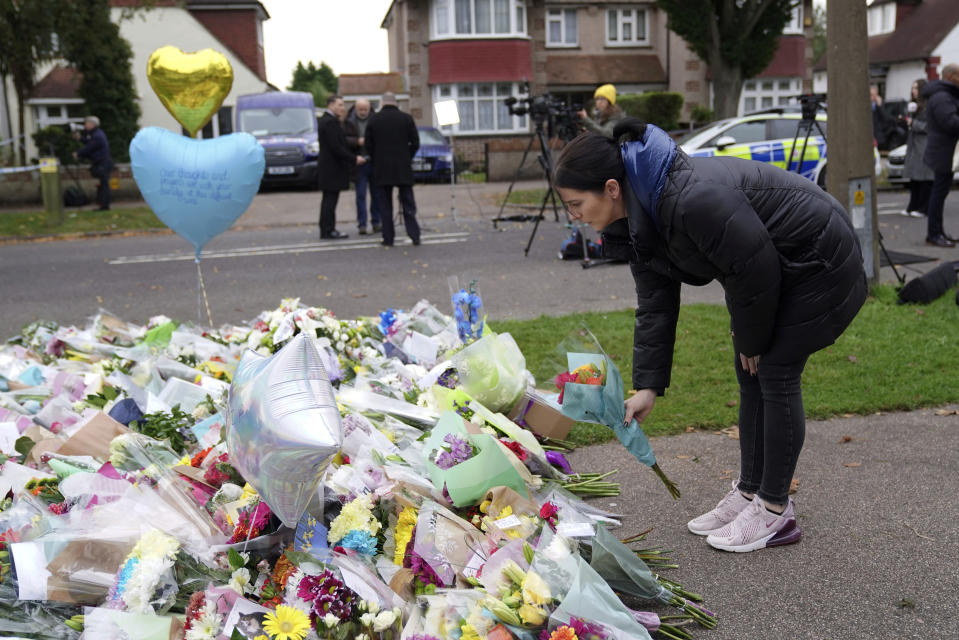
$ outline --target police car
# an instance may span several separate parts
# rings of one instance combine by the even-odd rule
[[[807,141],[805,128],[799,128],[803,118],[798,108],[792,109],[787,107],[752,113],[744,116],[722,120],[688,134],[678,140],[678,144],[691,157],[731,156],[769,163],[786,170],[797,172],[826,189],[826,143],[827,121],[825,113],[818,113],[816,117],[817,126],[813,126]],[[875,170],[877,177],[881,172],[879,157],[874,146]]]

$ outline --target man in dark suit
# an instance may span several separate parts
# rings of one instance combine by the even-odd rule
[[[319,176],[319,187],[322,191],[319,220],[320,239],[343,239],[349,236],[335,229],[335,213],[340,191],[349,189],[349,176],[351,165],[359,166],[365,164],[365,159],[349,150],[342,122],[346,112],[342,96],[332,94],[327,100],[326,110],[318,121],[318,132],[320,151],[318,162]]]
[[[401,207],[406,230],[414,245],[420,245],[420,230],[415,216],[416,208],[412,187],[413,183],[412,159],[419,147],[419,134],[411,116],[399,110],[393,93],[389,92],[383,95],[381,111],[372,116],[366,130],[366,144],[373,166],[373,182],[381,213],[383,245],[392,247],[395,236],[392,198],[393,186],[398,187]]]
[[[927,207],[927,244],[945,248],[955,247],[957,239],[945,233],[943,225],[943,208],[953,180],[953,157],[959,134],[959,64],[952,63],[945,66],[942,71],[942,80],[928,82],[920,93],[926,100],[927,144],[923,157],[923,162],[933,170],[934,178]]]
[[[109,181],[114,165],[111,155],[109,143],[104,132],[100,127],[100,122],[97,116],[91,115],[85,118],[84,125],[85,129],[82,139],[85,143],[83,147],[72,155],[76,158],[80,157],[88,159],[91,163],[90,172],[99,181],[97,191],[98,210],[109,210],[111,197]]]

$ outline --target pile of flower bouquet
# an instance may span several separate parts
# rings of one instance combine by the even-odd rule
[[[511,407],[534,382],[514,341],[486,326],[465,333],[462,319],[451,318],[424,301],[408,311],[388,310],[376,317],[341,321],[329,311],[288,300],[246,325],[204,329],[157,316],[141,327],[102,311],[81,327],[35,322],[0,348],[0,636],[27,638],[303,640],[307,638],[553,640],[688,638],[697,626],[712,628],[717,617],[701,605],[702,598],[654,572],[676,567],[656,549],[636,549],[644,536],[622,537],[610,533],[617,517],[585,503],[591,481],[608,474],[574,474],[563,454],[572,445],[542,437],[505,417]],[[275,494],[258,492],[277,471],[266,465],[245,477],[227,442],[229,392],[242,354],[249,348],[269,358],[301,333],[310,337],[336,396],[339,448],[322,472],[322,481],[294,527],[277,506]],[[602,386],[608,372],[602,367],[585,367],[565,375],[569,382]],[[317,470],[291,457],[287,462],[306,475]],[[608,496],[616,487],[606,481],[593,493]],[[643,600],[656,612],[635,610]]]

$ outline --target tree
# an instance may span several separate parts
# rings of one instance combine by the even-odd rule
[[[826,10],[824,5],[815,5],[813,15],[813,37],[812,42],[813,60],[818,61],[826,51],[827,45],[827,29]]]
[[[293,72],[292,82],[286,89],[294,91],[304,91],[313,94],[315,105],[322,107],[326,105],[327,96],[336,93],[338,89],[338,80],[332,69],[323,61],[317,68],[311,60],[305,67],[299,60]]]
[[[760,73],[771,61],[778,47],[778,39],[791,17],[793,9],[799,0],[656,0],[656,4],[668,15],[667,27],[683,38],[691,49],[709,65],[714,91],[714,108],[719,118],[736,116],[743,81]]]
[[[59,0],[57,27],[62,55],[71,63],[82,76],[79,92],[84,101],[87,113],[96,115],[101,120],[101,127],[109,140],[113,158],[122,161],[128,158],[129,143],[137,132],[140,112],[131,64],[133,54],[129,43],[121,37],[118,25],[112,22],[109,0]]]
[[[42,63],[52,59],[56,55],[54,20],[56,0],[0,0],[0,80],[5,82],[8,75],[12,79],[16,96],[18,119],[18,136],[25,136],[25,103],[34,86],[37,69]],[[18,162],[22,165],[26,163],[25,137],[18,146]]]

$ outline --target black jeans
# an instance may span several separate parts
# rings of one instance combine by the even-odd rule
[[[392,185],[376,186],[376,192],[379,199],[379,208],[381,216],[383,242],[389,245],[393,245],[395,238],[395,231],[393,218]],[[397,185],[399,192],[399,196],[405,228],[408,235],[415,244],[420,243],[420,229],[415,216],[416,212],[416,206],[411,185]]]
[[[109,209],[111,200],[110,187],[109,182],[113,167],[109,165],[93,165],[90,169],[91,175],[99,180],[96,198],[100,208],[105,209]]]
[[[953,176],[952,170],[945,172],[935,172],[927,209],[927,238],[932,238],[944,234],[943,223],[943,215],[944,203],[952,184]]]
[[[319,221],[320,238],[327,238],[335,229],[335,213],[340,191],[323,191],[320,208]]]
[[[783,363],[770,359],[760,359],[756,377],[743,369],[738,354],[735,354],[735,369],[740,388],[739,435],[741,466],[738,488],[746,493],[756,493],[761,499],[774,504],[785,504],[788,500],[789,490],[805,435],[805,419],[801,389],[801,376],[808,357],[803,357],[800,361]]]
[[[933,182],[924,180],[920,181],[913,179],[910,183],[910,198],[906,210],[911,212],[914,211],[926,214],[928,209],[931,190]]]

